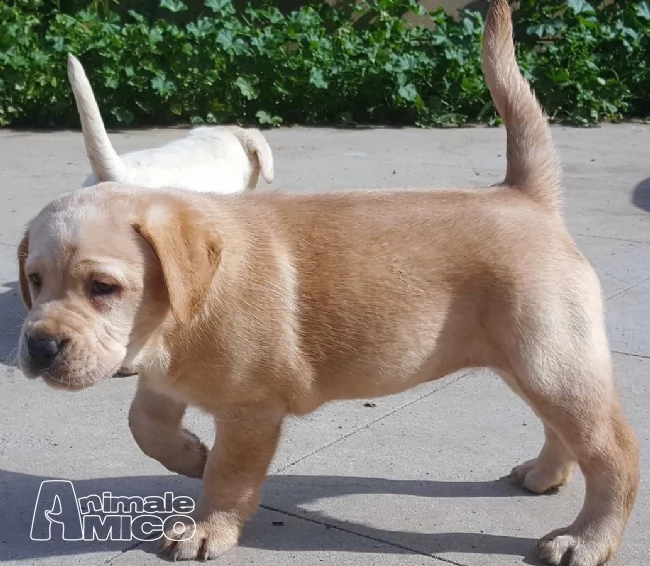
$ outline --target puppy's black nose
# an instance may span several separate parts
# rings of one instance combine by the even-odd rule
[[[26,335],[27,341],[27,348],[32,366],[36,370],[44,370],[50,368],[53,364],[56,357],[63,347],[66,341],[61,339],[56,338],[49,336],[34,336]]]

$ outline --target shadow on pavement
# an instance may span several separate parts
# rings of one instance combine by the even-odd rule
[[[650,178],[647,178],[636,186],[633,191],[632,202],[635,206],[647,212],[650,212]]]
[[[267,503],[246,527],[240,545],[245,547],[281,551],[325,551],[408,553],[410,547],[429,554],[452,552],[474,554],[493,554],[521,556],[526,564],[540,564],[534,556],[535,539],[468,532],[413,533],[387,530],[334,519],[319,512],[306,510],[303,506],[320,499],[355,494],[393,494],[433,498],[498,497],[521,497],[523,492],[504,479],[485,482],[444,482],[384,479],[378,478],[277,475],[266,479],[263,501],[282,499],[281,510]],[[137,547],[148,553],[156,553],[158,543],[153,541],[62,541],[60,525],[53,524],[51,540],[30,540],[35,505],[41,482],[50,478],[0,470],[0,499],[3,505],[0,520],[0,562],[10,560],[31,560],[51,556],[71,556],[109,551],[120,552]],[[82,480],[73,482],[76,498],[109,492],[116,496],[162,496],[165,492],[197,498],[200,492],[200,482],[176,475],[164,475]],[[329,537],[297,536],[290,531],[279,529],[268,518],[268,511],[287,512],[290,516],[285,519],[292,522],[301,517],[327,528],[363,535],[359,537],[348,537],[345,546]],[[49,505],[57,520],[61,520],[71,509],[62,496],[63,504]],[[397,540],[400,546],[368,545],[368,539],[389,542]],[[46,519],[39,524],[49,524]]]
[[[22,302],[18,282],[0,283],[0,287],[8,288],[8,290],[3,290],[0,288],[0,365],[15,366],[15,356],[21,325],[26,314],[26,310]]]

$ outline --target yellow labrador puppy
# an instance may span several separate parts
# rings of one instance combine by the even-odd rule
[[[174,559],[214,558],[236,545],[244,524],[258,506],[261,487],[287,415],[305,415],[330,400],[393,394],[467,367],[492,367],[535,411],[545,424],[546,440],[538,457],[513,469],[512,477],[533,492],[543,493],[567,482],[576,462],[587,479],[584,507],[573,524],[546,535],[539,543],[539,555],[553,565],[596,566],[609,559],[617,548],[637,494],[639,478],[638,441],[622,413],[614,384],[599,281],[563,225],[559,204],[561,178],[548,124],[516,63],[508,0],[492,0],[484,38],[485,76],[508,135],[507,172],[504,184],[479,190],[359,191],[309,196],[253,193],[231,196],[140,189],[112,184],[74,192],[51,203],[30,223],[19,252],[21,291],[29,310],[20,343],[20,363],[25,374],[62,388],[77,389],[97,383],[125,363],[140,371],[139,386],[130,414],[131,431],[142,450],[172,471],[203,479],[203,491],[194,514],[196,533],[169,531],[162,544],[163,553]],[[180,424],[188,404],[212,413],[219,425],[215,446],[209,451]]]

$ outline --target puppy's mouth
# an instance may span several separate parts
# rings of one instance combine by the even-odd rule
[[[40,375],[46,383],[53,388],[58,390],[77,391],[81,390],[96,384],[100,380],[84,380],[80,382],[77,382],[46,374]]]
[[[107,372],[102,374],[98,373],[85,375],[79,378],[74,378],[68,375],[62,375],[56,372],[48,371],[43,372],[36,377],[41,377],[46,384],[57,390],[78,391],[91,387],[98,384],[106,378],[112,377],[121,366],[117,365]]]

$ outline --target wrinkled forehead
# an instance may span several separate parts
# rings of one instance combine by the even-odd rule
[[[75,207],[53,206],[45,209],[33,220],[28,229],[29,240],[27,264],[56,263],[61,265],[89,261],[100,263],[112,263],[119,262],[133,255],[133,251],[136,247],[134,235],[126,224],[108,210],[87,204]]]
[[[77,246],[80,240],[80,235],[88,224],[78,213],[74,214],[70,211],[64,210],[51,210],[45,209],[31,222],[28,228],[29,242],[29,256],[33,258],[42,254],[49,257],[53,254],[60,255],[67,255]],[[92,215],[87,214],[88,221],[92,221]]]

